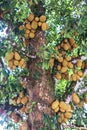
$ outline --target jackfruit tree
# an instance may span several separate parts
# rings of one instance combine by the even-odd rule
[[[13,130],[58,130],[83,129],[87,129],[87,78],[87,17],[87,0],[44,0],[4,0],[0,2],[0,118],[1,116],[0,122],[6,130],[12,129]]]

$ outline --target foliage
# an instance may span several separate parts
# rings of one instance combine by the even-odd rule
[[[77,108],[79,107],[75,108],[75,111],[74,111],[72,119],[70,120],[70,124],[73,125],[74,124],[79,127],[86,127],[87,125],[86,126],[87,121],[86,116],[87,112],[86,114],[87,110],[85,113],[85,109],[83,108]]]
[[[45,128],[40,128],[40,130],[54,130],[58,128],[59,130],[60,128],[60,127],[58,123],[57,122],[57,116],[55,114],[54,117],[50,117],[49,115],[45,114],[43,116],[43,122],[45,126],[43,127]]]
[[[77,57],[82,56],[82,55],[87,56],[87,17],[87,4],[86,0],[54,0],[44,0],[46,1],[40,0],[29,0],[31,1],[25,0],[2,0],[4,1],[0,1],[0,103],[5,105],[6,103],[6,99],[8,99],[9,104],[11,103],[11,99],[12,99],[17,96],[18,96],[20,91],[25,91],[21,84],[21,81],[23,77],[28,77],[29,75],[28,69],[22,69],[18,67],[14,70],[12,71],[8,68],[7,64],[4,60],[5,55],[10,52],[13,51],[18,51],[21,56],[27,61],[29,61],[30,59],[31,50],[30,45],[29,45],[25,47],[24,45],[24,41],[23,34],[24,36],[24,31],[20,31],[19,28],[24,22],[29,15],[32,9],[38,17],[39,16],[45,11],[46,16],[47,18],[47,22],[49,25],[49,30],[47,30],[45,34],[46,38],[46,45],[40,47],[37,54],[36,53],[37,58],[38,56],[43,60],[36,66],[41,67],[47,71],[51,70],[50,71],[52,78],[54,78],[54,76],[56,69],[54,72],[52,67],[50,67],[49,62],[50,58],[57,57],[55,56],[59,55],[55,48],[58,45],[65,39],[63,38],[69,38],[74,37],[78,46],[72,53],[68,51],[67,54],[69,56],[76,55]],[[57,80],[56,84],[54,85],[55,89],[55,94],[56,98],[60,99],[64,99],[68,96],[67,95],[72,93],[74,89],[73,88],[72,82],[68,80]],[[57,121],[57,115],[54,115],[54,117],[50,117],[49,115],[44,115],[43,118],[44,128],[41,128],[41,130],[51,130],[60,129],[60,127]],[[87,121],[85,117],[84,116],[82,120],[78,120],[83,116],[84,110],[84,108],[80,108],[82,109],[76,107],[75,111],[74,111],[72,120],[70,120],[70,123],[73,123],[78,126],[85,126],[85,125]],[[81,83],[78,90],[77,91],[79,94],[80,90],[84,89],[87,84],[87,75],[82,79],[83,83]],[[33,75],[34,79],[38,80],[41,75],[41,73],[40,72],[36,70]],[[79,96],[82,101],[87,93],[87,92],[84,92],[84,93]],[[43,9],[39,11],[40,6],[46,9],[46,11]],[[39,2],[42,2],[43,6],[41,5],[38,6]],[[32,112],[32,108],[34,104],[32,104],[30,111],[31,112]],[[68,72],[71,74],[72,70]],[[85,60],[86,64],[87,60]],[[76,84],[74,81],[74,85]]]

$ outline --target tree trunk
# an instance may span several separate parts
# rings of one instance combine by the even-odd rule
[[[28,65],[30,74],[27,84],[27,88],[29,96],[29,106],[32,106],[32,112],[29,113],[29,123],[31,127],[30,130],[38,130],[43,126],[43,122],[42,119],[43,113],[48,114],[52,114],[50,105],[52,101],[54,98],[54,90],[53,81],[49,72],[45,70],[42,69],[42,65],[41,67],[39,67],[36,65],[42,61],[42,58],[41,58],[37,56],[37,52],[39,51],[40,46],[43,46],[43,48],[46,41],[45,38],[43,31],[38,31],[34,39],[30,41],[30,46],[31,46],[33,51],[33,55],[36,55],[36,58],[35,59],[31,59],[31,61],[29,61]],[[32,104],[35,102],[35,105]]]
[[[43,31],[39,30],[36,33],[35,38],[31,40],[29,40],[29,46],[31,50],[31,55],[35,56],[37,58],[33,59],[31,58],[28,63],[28,66],[30,74],[29,78],[27,80],[27,88],[29,96],[29,105],[31,108],[29,109],[32,109],[32,112],[29,113],[29,118],[28,123],[30,128],[28,129],[31,130],[38,130],[44,125],[43,122],[43,113],[51,115],[52,114],[50,105],[52,101],[54,98],[54,89],[53,80],[50,73],[42,68],[42,66],[38,67],[38,65],[36,64],[43,62],[43,60],[42,58],[37,56],[38,51],[40,51],[39,47],[44,47],[46,43],[46,41],[45,36]],[[45,8],[44,10],[43,5],[40,1],[40,3],[34,7],[31,7],[31,11],[35,14],[35,9],[36,9],[38,13],[39,11],[39,15],[41,15],[45,13]],[[34,101],[35,103],[33,106]]]

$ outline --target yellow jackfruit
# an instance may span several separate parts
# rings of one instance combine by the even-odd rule
[[[79,108],[82,108],[84,103],[82,100],[79,104],[77,104],[78,109]]]
[[[47,23],[42,23],[41,28],[43,31],[47,30]]]
[[[27,34],[31,33],[29,32],[31,31],[27,29],[25,32]]]
[[[68,119],[64,117],[63,122],[66,122],[64,123],[68,122]]]
[[[30,32],[29,36],[30,38],[34,38],[35,36],[36,35],[32,32]]]
[[[21,25],[19,28],[19,30],[24,30],[25,26],[24,28],[24,25]]]
[[[81,101],[80,100],[77,94],[75,93],[73,93],[72,96],[72,102],[76,104],[77,104]]]
[[[59,111],[59,107],[58,107],[55,109],[54,110],[55,113]]]
[[[14,57],[16,60],[20,60],[21,58],[19,54],[17,53],[19,52],[14,52]]]
[[[24,97],[23,91],[22,93],[21,91],[19,97],[22,98]]]
[[[58,65],[57,68],[57,70],[61,70],[61,65]]]
[[[59,102],[60,101],[56,100],[52,103],[51,107],[53,110],[57,108],[59,106]]]
[[[70,118],[72,117],[72,113],[71,112],[67,112],[64,114],[65,118],[71,119]]]
[[[71,105],[69,104],[67,104],[67,108],[66,111],[68,112],[73,111],[71,109]]]
[[[26,61],[22,66],[22,68],[26,68],[27,66]]]
[[[81,77],[85,74],[81,71],[78,71],[77,74]]]
[[[67,106],[65,102],[64,101],[60,101],[59,106],[61,109],[66,110],[67,110]]]
[[[71,77],[72,82],[73,81],[77,81],[77,74],[72,74]]]
[[[14,56],[14,54],[15,53],[11,52],[7,54],[6,55],[5,57],[6,61],[12,60]]]
[[[62,67],[61,69],[61,73],[63,73],[67,72],[68,68],[66,67]]]
[[[37,21],[39,21],[39,17],[35,17],[35,21],[39,22]]]
[[[67,66],[68,63],[67,60],[64,59],[62,63],[63,66]]]
[[[69,41],[72,46],[75,42],[74,38],[72,37],[68,39],[70,40]]]
[[[26,95],[25,98],[24,96],[21,100],[21,103],[25,105],[28,101],[28,99]]]
[[[61,108],[60,108],[60,112],[63,112],[64,114],[65,110]]]
[[[70,46],[68,44],[64,44],[63,49],[66,51],[70,49]]]
[[[77,67],[82,67],[82,60],[77,60],[77,64],[76,62]]]
[[[29,15],[28,19],[30,22],[33,21],[34,17],[34,14],[32,13],[30,14]]]
[[[71,57],[69,56],[67,56],[65,57],[67,61],[70,61],[71,59]]]
[[[32,21],[31,25],[32,29],[37,29],[38,25],[36,21]]]
[[[17,102],[17,104],[20,104],[21,103],[21,99],[22,98],[18,97]]]
[[[58,58],[58,62],[63,62],[63,57],[59,56]]]
[[[13,61],[11,60],[12,61],[8,61],[8,66],[9,68],[13,68]]]
[[[56,75],[56,77],[59,81],[61,78],[61,74],[57,72]]]
[[[13,62],[15,66],[18,66],[19,65],[19,61],[15,60],[13,61],[15,62]]]
[[[40,22],[45,22],[46,20],[46,16],[45,15],[41,15],[40,18]]]
[[[36,31],[37,30],[31,29],[31,32],[35,33]]]
[[[54,65],[54,58],[51,58],[49,61],[49,66],[52,68]]]
[[[59,113],[61,114],[57,114],[59,115],[58,122],[61,123],[63,122],[64,118],[64,114],[63,113]]]
[[[67,64],[70,69],[73,69],[74,66],[73,65],[71,62],[67,62],[69,63]]]
[[[23,60],[22,58],[19,63],[19,66],[22,67],[22,66],[25,62],[24,58]]]
[[[26,29],[30,29],[29,30],[31,29],[31,25],[29,23],[27,24],[26,25]]]
[[[38,22],[38,23],[39,28],[42,24],[42,22]]]

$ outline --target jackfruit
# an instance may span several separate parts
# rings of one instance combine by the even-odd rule
[[[22,66],[25,62],[24,58],[23,60],[22,58],[19,63],[19,66],[22,67]]]
[[[77,67],[82,67],[82,60],[77,60],[77,64],[76,62]]]
[[[13,60],[9,61],[8,62],[8,67],[11,68],[13,67]]]
[[[20,92],[19,97],[21,98],[25,97],[24,96],[23,92]]]
[[[57,108],[58,108],[59,104],[59,102],[60,101],[56,100],[52,103],[51,107],[53,110]]]
[[[61,65],[57,65],[57,70],[61,70]]]
[[[24,30],[25,26],[24,28],[24,25],[21,25],[19,28],[19,30]]]
[[[27,29],[25,32],[27,34],[31,33],[29,32],[31,31]]]
[[[29,36],[30,38],[34,38],[35,36],[36,35],[32,32],[30,32]]]
[[[59,81],[61,78],[61,74],[57,72],[56,75],[56,77]]]
[[[72,96],[72,102],[76,104],[80,103],[80,100],[77,94],[75,93],[73,93]]]
[[[31,25],[29,24],[30,23],[26,24],[26,29],[30,30],[31,29]]]
[[[46,16],[45,15],[41,15],[40,18],[40,22],[45,22],[46,20]]]
[[[59,111],[59,107],[58,107],[55,109],[54,110],[55,113]]]
[[[39,22],[37,21],[39,21],[39,17],[35,17],[35,21]]]
[[[81,77],[83,77],[84,73],[82,71],[78,71],[77,74]]]
[[[41,28],[43,31],[47,30],[47,23],[42,23]]]
[[[73,65],[71,62],[67,62],[69,63],[67,64],[70,69],[73,69],[74,66]]]
[[[66,112],[68,112],[73,111],[71,109],[71,105],[69,104],[67,104],[67,107]]]
[[[61,69],[61,73],[63,73],[67,72],[68,68],[66,67],[62,67]]]
[[[65,102],[64,101],[60,101],[59,106],[61,109],[66,110],[67,110],[67,106]]]
[[[64,67],[68,65],[68,62],[64,59],[62,63],[62,64]]]
[[[6,61],[12,60],[14,56],[14,54],[15,53],[11,52],[7,54],[6,55],[5,57]]]
[[[25,105],[28,101],[28,98],[26,96],[21,99],[21,103]]]
[[[21,103],[21,99],[22,98],[18,97],[17,102],[17,104],[20,104]]]
[[[14,57],[16,60],[20,60],[21,58],[19,54],[17,53],[19,52],[14,52]]]
[[[39,27],[42,26],[42,22],[38,22],[38,25]]]
[[[71,112],[67,112],[64,114],[65,118],[71,119],[70,118],[72,117],[72,113]]]
[[[69,56],[67,56],[65,57],[67,61],[70,61],[71,59],[71,57]]]
[[[72,46],[75,42],[74,38],[72,37],[68,39],[70,40],[69,41]]]
[[[58,62],[63,62],[63,57],[58,57]]]
[[[49,66],[52,68],[54,65],[54,58],[51,58],[49,61]]]
[[[70,46],[68,44],[64,44],[63,49],[66,51],[70,49]]]
[[[15,66],[18,66],[19,65],[19,61],[15,60],[13,61],[15,62],[13,62]]]
[[[32,12],[30,15],[29,13],[28,19],[30,22],[33,21],[34,17],[34,14]]]
[[[36,21],[32,21],[31,25],[32,29],[37,29],[38,25]]]

